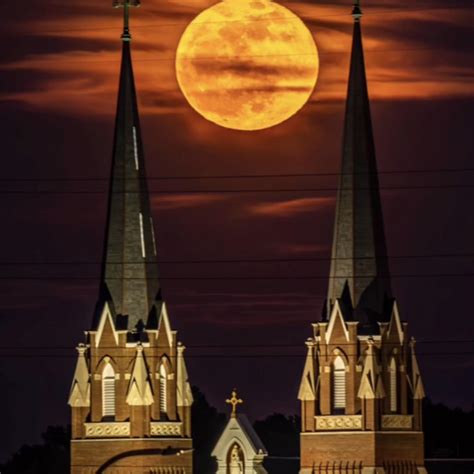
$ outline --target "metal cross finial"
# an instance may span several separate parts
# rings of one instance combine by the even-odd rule
[[[131,37],[129,29],[129,7],[140,7],[140,0],[113,0],[113,8],[124,8],[124,26],[123,33],[121,37],[123,41],[130,41]]]
[[[231,417],[235,418],[236,417],[236,413],[237,407],[238,405],[243,403],[243,400],[238,398],[237,394],[237,390],[234,388],[231,394],[231,398],[226,400],[226,403],[232,405],[232,408]]]
[[[362,16],[362,11],[360,7],[360,0],[355,0],[353,7],[352,15],[355,21],[360,21],[360,20]]]

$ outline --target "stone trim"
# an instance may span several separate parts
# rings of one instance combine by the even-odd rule
[[[150,422],[150,436],[181,436],[183,428],[182,422]]]
[[[413,415],[382,415],[382,428],[385,429],[404,429],[404,430],[413,428]]]
[[[99,438],[103,437],[107,438],[116,437],[123,437],[130,436],[130,422],[100,422],[98,423],[85,423],[85,436],[88,438]]]
[[[315,416],[316,424],[316,430],[328,431],[339,430],[362,430],[362,415],[343,415],[339,416]]]

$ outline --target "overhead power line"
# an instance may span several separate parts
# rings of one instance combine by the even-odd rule
[[[383,175],[402,174],[422,174],[445,173],[455,173],[474,172],[474,168],[464,167],[466,168],[444,168],[393,170],[380,170],[375,173],[352,173],[332,172],[328,171],[307,173],[286,173],[234,175],[189,175],[181,176],[177,175],[171,176],[149,176],[145,178],[114,178],[114,181],[145,180],[143,181],[166,180],[190,180],[213,179],[262,179],[285,178],[314,177],[331,177],[348,176],[352,175],[357,176]],[[110,181],[110,176],[105,177],[0,177],[0,182],[53,182],[57,181],[61,182],[90,181]]]
[[[248,263],[271,263],[275,262],[282,263],[307,263],[320,261],[345,260],[370,260],[375,257],[335,257],[327,256],[325,257],[284,258],[259,258],[249,259],[239,258],[217,259],[191,259],[187,260],[183,259],[175,260],[171,259],[165,260],[157,260],[155,264],[195,264]],[[37,266],[48,265],[54,266],[67,265],[101,265],[103,261],[95,261],[4,261],[0,261],[0,266],[14,266],[33,265]],[[417,255],[413,254],[407,255],[388,255],[384,256],[378,255],[374,258],[401,259],[417,259],[474,258],[474,253],[460,253],[458,254],[431,254]],[[143,264],[143,260],[135,261],[114,261],[110,263],[124,265]]]
[[[364,9],[364,17],[371,16],[387,15],[425,11],[463,10],[473,8],[469,5],[461,6],[430,6],[424,7],[388,9],[379,11],[372,9]],[[309,20],[302,15],[295,17],[279,17],[261,18],[226,20],[204,21],[192,23],[197,26],[208,24],[246,23],[282,21],[287,22],[301,20],[304,22]],[[119,30],[118,26],[93,26],[95,27],[72,28],[68,28],[53,30],[41,29],[41,34],[52,34],[76,32],[87,31],[96,31]],[[139,24],[133,24],[133,30],[148,28],[163,28],[187,25],[193,20],[194,16],[200,12],[194,14],[190,14],[188,19],[180,22]],[[349,9],[343,8],[347,11],[343,13],[337,13],[322,15],[318,15],[317,19],[351,17],[351,13]]]
[[[187,359],[241,359],[286,358],[294,358],[305,359],[307,354],[286,354],[280,353],[278,354],[214,354],[198,355],[188,354],[184,357]],[[40,358],[63,359],[76,359],[78,355],[72,354],[42,354],[34,353],[30,354],[8,353],[0,353],[0,359],[5,358]],[[416,356],[461,356],[474,354],[474,351],[463,351],[449,352],[442,351],[438,352],[416,352]],[[130,356],[124,355],[114,355],[113,358],[125,358],[130,359]],[[353,354],[350,353],[346,356],[357,356],[361,353]],[[168,356],[172,359],[178,356]],[[375,353],[372,357],[376,357]]]
[[[207,344],[186,344],[186,349],[227,349],[231,348],[254,349],[259,348],[263,349],[270,348],[304,348],[304,340],[300,344],[290,344],[286,343],[276,344]],[[0,351],[5,350],[70,350],[74,348],[70,346],[0,346]],[[416,339],[416,345],[427,344],[451,344],[474,343],[474,339],[454,339],[440,340],[442,339],[420,340]],[[117,349],[117,346],[106,346],[100,345],[101,349]],[[337,346],[353,346],[353,343],[338,343]],[[153,348],[169,348],[169,345],[154,345]],[[400,345],[395,343],[390,343],[387,345]]]
[[[159,281],[175,281],[190,280],[203,281],[226,280],[232,281],[247,280],[308,280],[325,280],[343,278],[349,279],[360,278],[374,278],[376,275],[350,276],[343,275],[329,276],[325,275],[291,276],[274,276],[276,275],[257,276],[253,275],[249,276],[231,276],[220,275],[216,276],[193,276],[159,277]],[[54,281],[57,280],[62,281],[66,280],[71,281],[85,281],[90,280],[94,281],[101,280],[102,276],[70,276],[65,275],[61,276],[0,276],[0,280]],[[379,278],[445,278],[468,277],[473,277],[474,273],[470,272],[464,273],[443,273],[421,274],[395,274],[384,276],[378,275]],[[108,280],[121,280],[138,281],[147,280],[143,277],[109,277]]]
[[[249,189],[214,189],[192,190],[152,190],[148,192],[151,195],[190,194],[230,194],[253,193],[297,193],[320,192],[330,192],[350,190],[369,190],[369,187],[360,187],[359,186],[342,188],[335,187],[317,188],[285,188],[263,189],[259,188]],[[0,191],[0,195],[96,195],[109,194],[108,190],[95,191],[87,190],[10,190],[6,191]],[[426,185],[412,186],[408,185],[392,186],[379,186],[379,190],[424,190],[447,189],[474,189],[474,184],[458,184],[448,185],[444,184],[442,185]],[[126,190],[124,191],[115,191],[111,193],[117,195],[128,194],[137,194],[142,191]]]

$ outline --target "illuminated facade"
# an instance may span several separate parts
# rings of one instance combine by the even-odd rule
[[[128,26],[129,6],[138,6],[139,1],[115,1],[115,6],[124,8],[124,31],[122,37],[122,56],[104,253],[100,293],[91,329],[87,331],[85,343],[78,346],[78,357],[69,399],[72,417],[71,474],[101,473],[128,474],[190,474],[192,470],[191,408],[193,400],[184,359],[184,346],[177,341],[177,333],[172,329],[166,305],[160,289],[153,224],[148,193],[138,110],[130,50],[131,38]]]
[[[313,335],[307,341],[307,356],[298,396],[301,402],[302,421],[300,474],[354,473],[361,474],[425,473],[424,462],[421,406],[424,390],[415,354],[415,342],[409,339],[407,324],[401,321],[396,300],[392,296],[380,196],[361,34],[361,10],[357,1],[353,11],[354,28],[344,133],[342,167],[337,202],[328,295],[321,322],[313,324]]]

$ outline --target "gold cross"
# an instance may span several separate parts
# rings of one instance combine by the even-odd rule
[[[140,0],[113,0],[113,8],[120,8],[120,7],[124,8],[124,28],[122,36],[123,41],[130,41],[131,37],[129,29],[129,7],[140,7]]]
[[[237,390],[234,388],[231,394],[231,398],[226,400],[226,403],[232,405],[232,408],[231,417],[235,418],[236,417],[236,413],[237,407],[239,404],[243,404],[243,400],[238,398],[237,397]]]

